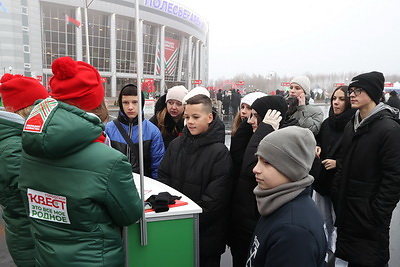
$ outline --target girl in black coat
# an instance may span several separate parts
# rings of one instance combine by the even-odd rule
[[[321,160],[321,165],[317,166],[320,168],[315,172],[320,174],[316,176],[315,174],[313,188],[316,192],[314,195],[314,199],[324,219],[327,228],[328,240],[328,248],[330,252],[334,252],[335,236],[335,228],[333,225],[335,217],[331,200],[330,195],[332,181],[337,169],[341,163],[341,141],[345,125],[350,121],[356,111],[351,108],[350,100],[347,94],[348,86],[340,86],[334,90],[330,100],[331,104],[329,113],[329,117],[325,119],[317,136],[316,135],[317,145],[317,155]]]

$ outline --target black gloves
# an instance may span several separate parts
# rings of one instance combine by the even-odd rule
[[[157,214],[159,212],[164,212],[169,210],[168,204],[175,204],[175,200],[178,200],[182,198],[177,196],[172,196],[170,193],[166,192],[161,192],[157,195],[152,195],[145,201],[150,202],[150,203]]]

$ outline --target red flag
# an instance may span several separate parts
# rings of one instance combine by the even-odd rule
[[[76,27],[80,27],[80,23],[81,25],[80,21],[76,20],[73,18],[67,15],[65,15],[66,24],[72,24],[76,26]]]

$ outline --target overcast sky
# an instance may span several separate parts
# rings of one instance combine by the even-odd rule
[[[271,72],[275,72],[279,75],[287,75],[291,76],[309,73],[339,73],[351,71],[362,72],[376,70],[389,74],[400,73],[400,0],[271,0],[247,1],[207,0],[173,0],[192,10],[209,22],[210,38],[209,52],[210,60],[209,68],[211,79],[228,78],[240,73],[265,75]]]

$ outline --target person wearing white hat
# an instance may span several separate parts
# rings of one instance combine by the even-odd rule
[[[320,128],[324,118],[323,111],[319,107],[307,104],[310,97],[311,86],[309,78],[305,76],[296,76],[290,83],[289,99],[287,99],[288,105],[287,119],[289,120],[296,121],[300,127],[307,128],[311,130],[314,134],[314,135],[318,134]]]
[[[154,116],[150,118],[151,122],[158,127],[162,135],[165,147],[166,150],[170,143],[170,142],[181,134],[184,126],[183,120],[184,122],[183,116],[184,108],[183,103],[184,99],[188,92],[188,90],[184,86],[180,85],[179,86],[175,86],[169,89],[166,95],[163,96],[157,101],[156,108],[159,107],[156,111]]]
[[[232,126],[232,130],[231,135],[234,136],[240,124],[245,118],[249,118],[251,114],[251,110],[252,110],[251,106],[255,100],[262,97],[267,95],[267,94],[260,92],[254,92],[252,93],[247,94],[242,98],[241,99],[240,108],[240,112],[236,114]]]
[[[186,104],[186,101],[196,95],[200,94],[205,95],[210,98],[210,93],[206,88],[202,87],[196,87],[192,89],[191,89],[186,95],[183,99],[183,104]]]

